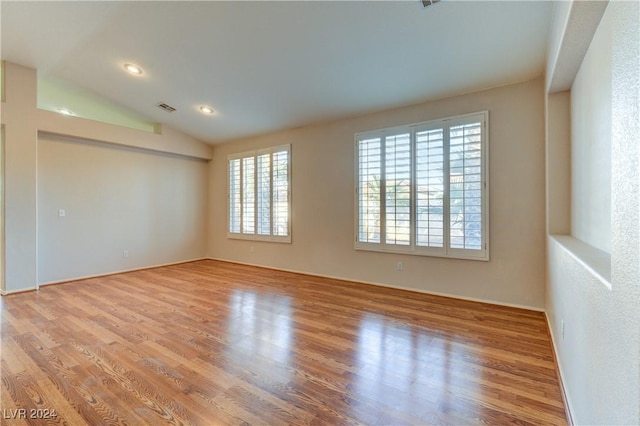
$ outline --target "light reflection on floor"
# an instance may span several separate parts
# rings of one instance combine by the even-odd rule
[[[446,341],[423,330],[390,320],[381,315],[368,313],[362,317],[359,329],[357,350],[355,354],[359,368],[358,372],[354,379],[354,391],[366,398],[370,398],[390,408],[423,418],[430,418],[437,413],[439,405],[453,395],[451,371],[452,363],[449,354],[452,349]],[[465,386],[473,386],[473,383],[465,383]]]
[[[235,290],[230,297],[228,321],[228,339],[235,342],[228,356],[230,362],[243,364],[270,363],[275,363],[286,366],[291,362],[292,346],[294,331],[291,321],[292,317],[291,297],[273,294],[261,294],[249,291]],[[283,376],[282,380],[286,382],[289,378]]]
[[[292,305],[292,296],[258,291],[234,290],[230,295],[226,338],[233,343],[225,353],[227,366],[256,375],[256,379],[272,387],[293,387],[305,381],[295,370],[302,351],[307,360],[310,356],[318,369],[331,369],[338,364],[347,371],[352,379],[347,389],[356,397],[351,403],[354,418],[361,416],[363,408],[376,407],[373,418],[384,419],[385,415],[395,418],[404,413],[417,418],[433,420],[440,409],[464,402],[457,394],[462,388],[469,396],[477,391],[478,379],[466,377],[466,371],[472,368],[466,361],[469,357],[463,344],[453,344],[455,336],[444,337],[426,329],[408,325],[377,313],[365,312],[358,323],[342,324],[342,327],[352,327],[354,339],[344,353],[308,353],[309,348],[322,348],[322,339],[337,339],[328,328],[319,333],[318,340],[304,336],[296,336],[296,326],[304,312],[299,312]],[[344,364],[345,358],[352,360],[351,365]]]

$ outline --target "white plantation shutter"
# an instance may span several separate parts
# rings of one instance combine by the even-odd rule
[[[385,193],[385,224],[386,244],[391,244],[408,246],[411,241],[411,167],[411,143],[410,132],[385,137],[385,183],[384,187]]]
[[[289,150],[278,151],[273,153],[273,235],[280,236],[285,236],[289,235],[289,169]]]
[[[444,248],[444,155],[443,140],[444,130],[442,127],[433,129],[422,129],[416,130],[416,159],[415,164],[416,170],[415,174],[416,190],[416,246]]]
[[[469,123],[449,126],[449,177],[450,181],[449,214],[449,236],[451,248],[458,249],[482,250],[482,224],[483,220],[482,205],[483,180],[482,175],[482,121],[473,121]]]
[[[253,234],[255,229],[255,157],[242,158],[242,191],[243,195],[242,200],[242,233],[247,234]]]
[[[257,202],[258,208],[257,220],[258,226],[257,233],[261,235],[271,235],[271,154],[264,154],[257,157],[258,161],[257,166]]]
[[[361,140],[358,145],[359,176],[357,184],[358,186],[358,237],[359,241],[376,243],[380,243],[381,227],[381,215],[380,202],[382,194],[381,191],[382,161],[381,152],[381,138],[373,138]]]
[[[228,238],[256,239],[272,241],[291,242],[290,219],[290,146],[286,145],[259,151],[229,155],[228,160]]]
[[[228,219],[229,226],[228,231],[232,233],[240,233],[241,213],[241,198],[240,200],[241,192],[240,159],[234,159],[229,161],[229,221]]]
[[[488,145],[487,132],[488,112],[479,113],[411,125],[403,128],[385,129],[356,135],[357,173],[356,177],[357,195],[357,215],[356,248],[377,251],[408,252],[425,255],[488,260],[488,203],[487,180]]]

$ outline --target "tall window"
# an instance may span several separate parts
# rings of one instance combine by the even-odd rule
[[[286,145],[264,150],[230,155],[228,161],[228,238],[237,238],[287,242],[291,242],[290,219],[290,146]]]
[[[475,114],[356,134],[357,170],[357,203],[356,249],[383,251],[460,258],[488,260],[488,191],[487,187],[488,143],[487,131],[488,111]]]

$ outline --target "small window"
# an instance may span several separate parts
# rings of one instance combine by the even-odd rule
[[[286,242],[291,242],[290,221],[290,146],[286,145],[269,149],[230,155],[228,159],[228,238],[234,238]]]
[[[487,112],[356,134],[357,179],[356,186],[357,201],[356,249],[471,259],[488,260],[488,198],[487,177],[488,161]]]

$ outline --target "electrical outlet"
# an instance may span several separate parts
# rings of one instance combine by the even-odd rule
[[[397,271],[402,271],[403,269],[403,262],[397,262],[396,269],[397,267]]]
[[[58,214],[59,217],[65,217],[66,215],[66,211],[63,209],[59,209]]]
[[[129,257],[129,253],[126,249],[125,251],[123,251],[122,256],[123,258],[127,258]]]

